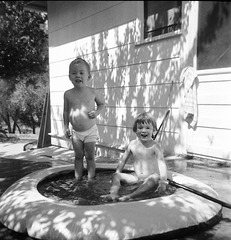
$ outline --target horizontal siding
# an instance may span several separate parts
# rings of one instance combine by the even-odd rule
[[[178,89],[179,79],[174,77],[174,73],[172,73],[164,69],[170,65],[177,65],[179,60],[174,59],[165,61],[157,62],[146,63],[134,65],[130,65],[118,68],[114,68],[105,70],[101,70],[91,73],[93,77],[89,80],[88,85],[97,88],[104,89],[108,89],[108,91],[113,91],[113,87],[114,88],[126,90],[130,87],[132,92],[134,88],[141,89],[142,86],[152,88],[155,93],[158,88],[159,94],[159,98],[165,98],[169,97],[169,91],[172,83],[174,83],[173,89],[171,95],[177,98],[177,93]],[[70,82],[67,71],[64,75],[52,77],[51,73],[50,88],[51,92],[63,92],[68,89],[73,87],[72,83]],[[62,70],[58,70],[63,67],[61,66],[57,66],[57,72]],[[152,102],[153,98],[149,100]],[[53,71],[55,72],[55,67]]]
[[[199,112],[198,122],[197,126],[199,127],[203,127],[208,129],[212,128],[211,129],[217,128],[218,129],[224,129],[231,130],[231,104],[229,105],[221,105],[223,104],[216,105],[211,104],[207,105],[200,105],[198,106]]]
[[[131,107],[136,107],[140,106],[164,108],[169,107],[178,108],[179,100],[176,96],[173,103],[169,102],[172,98],[174,92],[171,88],[171,84],[160,85],[153,85],[128,86],[122,87],[107,88],[95,89],[99,94],[104,95],[105,101],[107,106],[118,106],[122,107],[126,106]],[[63,98],[64,92],[58,91],[52,91],[50,97],[51,101],[51,105],[63,105]],[[174,85],[174,90],[179,88],[177,85]]]
[[[153,108],[143,107],[134,108],[130,107],[121,107],[111,108],[113,107],[107,108],[107,106],[104,112],[103,112],[101,117],[99,118],[98,123],[102,125],[118,126],[123,127],[132,127],[135,117],[140,113],[144,111],[148,111],[148,112],[152,113],[157,122],[158,127],[159,126],[167,110],[163,108],[161,108],[163,109],[151,107]],[[172,121],[176,119],[179,113],[178,114],[178,109],[172,109],[172,113],[169,117]],[[172,130],[176,129],[179,127],[177,123],[177,122],[172,123],[174,122],[168,123],[169,129],[171,125]]]
[[[102,114],[97,118],[97,124],[103,126],[117,127],[124,128],[132,128],[133,123],[136,116],[138,114],[144,111],[148,111],[148,112],[152,113],[157,122],[157,126],[160,126],[167,110],[168,109],[138,107],[138,108],[121,107],[114,108],[110,107],[106,107]],[[176,121],[178,117],[179,113],[178,114],[178,109],[171,109],[171,114],[169,115],[165,130],[171,132],[177,132],[179,128],[179,123]],[[52,121],[54,126],[58,124],[54,124],[56,122],[61,126],[63,119],[62,120],[63,107],[59,107],[53,106],[51,108],[51,121]],[[57,128],[59,135],[63,131],[59,126],[58,130]],[[57,132],[54,127],[53,129],[53,133],[57,133]]]
[[[230,92],[231,88],[231,78],[229,81],[223,80],[209,81],[211,82],[206,81],[200,82],[200,85],[198,89],[198,101],[200,105],[231,105],[231,96]]]
[[[100,136],[100,141],[105,142],[112,144],[117,145],[121,147],[125,147],[131,140],[136,138],[136,134],[132,131],[131,127],[127,128],[120,126],[121,127],[115,126],[110,126],[98,125],[99,132]],[[161,144],[163,150],[167,153],[173,154],[172,153],[181,151],[181,141],[180,136],[178,132],[171,132],[165,131],[162,133]]]
[[[62,117],[63,107],[63,92],[73,87],[68,77],[69,63],[77,56],[81,56],[90,63],[92,79],[88,82],[89,86],[93,86],[104,95],[106,105],[105,109],[97,119],[97,124],[99,129],[101,141],[123,145],[136,137],[132,130],[132,126],[135,116],[142,111],[150,111],[156,119],[159,126],[167,109],[172,108],[163,137],[163,148],[168,152],[172,153],[181,152],[185,145],[188,152],[194,154],[231,160],[230,152],[231,116],[231,71],[222,72],[218,69],[207,71],[198,71],[199,81],[198,92],[198,124],[195,130],[187,128],[186,123],[182,121],[182,101],[179,77],[182,67],[187,65],[187,61],[190,65],[195,56],[195,47],[194,30],[195,11],[190,16],[190,11],[181,11],[188,14],[182,21],[185,31],[181,35],[170,38],[139,45],[136,44],[139,34],[137,10],[137,1],[48,1],[49,29],[50,94],[51,102],[51,132],[57,134],[63,134],[63,121]],[[52,144],[66,146],[66,141],[52,138]],[[187,7],[190,1],[182,5]]]
[[[214,158],[219,158],[227,160],[231,160],[231,153],[230,144],[231,134],[231,130],[218,129],[212,128],[202,128],[198,127],[196,131],[195,131],[191,140],[192,144],[188,145],[188,152],[191,153],[198,155],[203,155]]]
[[[58,46],[77,39],[81,39],[98,33],[105,29],[110,29],[123,25],[123,24],[134,20],[136,16],[136,2],[126,2],[128,1],[118,2],[109,1],[105,6],[105,1],[96,1],[96,3],[85,1],[85,4],[82,4],[82,1],[77,1],[73,2],[69,1],[66,1],[61,13],[58,2],[53,3],[49,3],[51,11],[53,10],[51,6],[56,5],[60,13],[56,12],[49,17],[49,38],[53,45],[51,46]]]
[[[194,147],[197,146],[208,148],[214,149],[226,149],[227,151],[231,151],[230,146],[230,142],[229,140],[231,136],[231,130],[222,129],[212,128],[206,128],[198,127],[196,131],[194,133],[192,139],[193,144]]]
[[[49,18],[49,45],[51,114],[52,134],[63,134],[63,121],[62,117],[63,105],[63,92],[73,87],[68,77],[69,63],[77,56],[81,56],[90,63],[92,79],[88,81],[89,86],[93,86],[105,96],[106,108],[97,119],[101,140],[107,142],[118,142],[122,145],[135,137],[131,129],[135,116],[142,111],[149,111],[153,113],[159,126],[167,109],[171,107],[171,113],[164,134],[164,150],[173,153],[182,143],[181,124],[179,90],[179,76],[180,72],[182,44],[180,36],[151,42],[147,44],[136,45],[136,41],[139,34],[137,15],[137,1],[120,1],[116,2],[110,1],[101,1],[93,2],[85,1],[81,4],[77,1],[56,2],[48,2]]]
[[[231,73],[218,73],[219,69],[217,72],[212,74],[208,72],[201,75],[199,71],[198,100],[198,122],[196,130],[190,133],[191,138],[188,140],[188,144],[187,148],[188,152],[194,154],[214,158],[218,158],[227,160],[231,160],[230,140],[231,138],[231,99],[230,95],[231,83]]]
[[[103,5],[101,1],[94,2],[94,8],[93,6],[93,2],[90,2],[90,8],[88,3],[85,1],[74,1],[70,2],[58,1],[54,2],[49,0],[48,5],[49,15],[49,19],[52,23],[51,27],[48,29],[52,32],[54,32],[60,29],[65,28],[65,26],[68,26],[74,23],[74,22],[78,22],[85,18],[90,18],[97,13],[104,12],[102,11],[107,11],[107,9],[112,7],[121,3],[121,1],[105,1],[104,0]],[[84,11],[81,10],[84,9]]]
[[[78,52],[71,58],[65,58],[59,61],[50,62],[50,77],[66,76],[68,74],[70,62],[77,56],[81,56],[85,58],[90,64],[91,70],[93,73],[97,71],[102,71],[106,70],[115,69],[125,68],[129,66],[135,66],[133,67],[141,66],[146,63],[141,70],[151,70],[153,73],[155,70],[155,75],[159,75],[165,73],[164,75],[168,75],[176,71],[179,67],[179,53],[172,53],[172,51],[164,51],[168,46],[164,44],[158,47],[161,49],[156,49],[156,45],[150,46],[150,51],[146,51],[142,48],[138,48],[133,45],[129,44],[129,45],[118,47],[115,49],[104,49],[103,51],[95,53],[95,52],[87,55],[83,55]],[[61,52],[65,52],[65,48],[63,51],[62,46],[56,49],[56,51]],[[167,64],[171,67],[168,69],[164,68]],[[159,51],[163,50],[163,53],[159,54]]]
[[[124,24],[110,29],[102,30],[100,33],[92,34],[83,38],[77,38],[77,40],[71,41],[65,44],[59,45],[50,49],[50,57],[49,59],[51,63],[56,62],[62,61],[65,59],[71,59],[77,56],[75,54],[84,55],[89,59],[87,60],[92,60],[87,56],[96,53],[99,57],[102,52],[106,50],[109,52],[108,59],[113,59],[120,51],[125,50],[129,47],[129,45],[134,43],[135,39],[134,34],[130,35],[126,40],[127,32],[135,32],[135,23],[134,19],[133,21]],[[61,50],[57,52],[57,46]],[[58,31],[62,32],[62,28]],[[100,56],[104,57],[106,56],[102,55]]]
[[[157,121],[157,126],[159,127],[163,119],[167,109],[139,107],[135,108],[125,107],[106,107],[102,114],[97,118],[97,125],[99,129],[100,137],[100,142],[107,142],[109,143],[123,146],[127,144],[130,140],[135,138],[135,135],[132,130],[132,126],[134,121],[135,116],[139,113],[144,111],[148,111],[152,113],[154,117]],[[180,129],[179,121],[177,121],[179,113],[178,114],[178,109],[171,109],[171,111],[162,134],[162,142],[164,143],[163,148],[168,152],[173,152],[176,144],[176,139],[180,142],[179,135],[179,127]],[[51,109],[51,116],[52,127],[51,132],[57,134],[63,135],[63,129],[62,112],[63,108],[52,106]]]

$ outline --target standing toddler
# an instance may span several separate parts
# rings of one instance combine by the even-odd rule
[[[70,63],[69,70],[69,78],[72,83],[74,87],[64,92],[64,112],[63,110],[64,128],[65,136],[69,139],[72,135],[72,142],[75,154],[75,176],[77,180],[81,180],[82,176],[83,168],[83,157],[85,156],[87,162],[88,178],[91,181],[95,176],[95,144],[98,138],[98,130],[96,124],[96,117],[100,114],[104,107],[104,100],[100,94],[94,89],[86,85],[88,80],[91,78],[90,71],[90,66],[85,60],[81,58],[77,58]],[[69,126],[69,122],[72,126],[72,134],[70,131]]]

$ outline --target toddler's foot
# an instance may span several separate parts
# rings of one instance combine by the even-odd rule
[[[116,194],[107,194],[105,195],[101,195],[100,197],[104,199],[104,200],[109,202],[110,201],[117,201],[118,199],[118,195]]]
[[[100,198],[101,198],[105,201],[112,201],[112,199],[110,195],[111,194],[107,194],[105,195],[101,195]]]
[[[127,196],[120,197],[118,200],[122,202],[131,200],[131,199],[130,195],[125,195]]]
[[[93,178],[88,178],[87,182],[90,183],[94,182],[96,180],[94,176]]]
[[[82,180],[82,178],[75,178],[73,182],[74,182],[74,184],[80,183]]]

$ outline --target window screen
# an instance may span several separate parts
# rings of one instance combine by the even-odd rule
[[[177,30],[181,29],[181,8],[182,2],[180,1],[144,1],[144,39],[176,31]]]

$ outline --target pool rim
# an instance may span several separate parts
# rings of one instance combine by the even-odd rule
[[[39,183],[43,181],[48,178],[51,178],[56,175],[63,171],[73,171],[73,164],[68,165],[52,167],[44,170],[39,170],[24,177],[16,182],[7,189],[2,195],[0,199],[0,214],[7,205],[2,204],[2,199],[4,202],[4,197],[13,192],[15,188],[18,190],[18,187],[24,187],[24,184],[28,184],[28,183],[32,184],[30,188],[34,193],[38,198],[39,195],[39,200],[44,200],[45,202],[54,204],[63,208],[67,207],[70,208],[70,204],[62,203],[52,199],[47,198],[40,193],[37,188]],[[217,207],[217,213],[211,218],[204,222],[200,222],[196,225],[194,225],[177,229],[163,233],[157,233],[150,236],[150,238],[154,237],[158,237],[158,239],[165,239],[171,236],[183,236],[185,235],[184,231],[188,233],[197,230],[206,229],[210,227],[219,222],[222,214],[222,206]],[[22,225],[26,228],[21,229],[16,226],[12,226],[9,221],[4,220],[1,213],[0,221],[7,227],[14,231],[23,232],[27,231],[29,236],[38,238],[38,235],[34,235],[33,230],[30,226],[33,226],[33,219],[29,221],[29,226],[25,221]],[[110,165],[106,164],[98,164],[97,168],[108,169],[115,169],[115,166]],[[114,203],[106,204],[103,206],[114,206],[117,204],[130,204],[131,202],[127,202],[123,203]],[[136,236],[132,239],[143,237],[149,238],[149,235],[144,235],[140,236]],[[148,199],[144,200],[137,201],[138,202],[146,202],[153,201],[153,199]],[[80,205],[75,205],[76,208],[85,208],[88,206]],[[190,178],[176,172],[175,174],[183,176],[187,178]],[[94,208],[96,208],[100,205],[90,205]],[[26,201],[30,201],[30,196],[27,196]],[[180,188],[178,192],[186,191]],[[212,204],[217,206],[220,204],[214,203]],[[131,170],[131,168],[127,167],[126,170]],[[40,239],[49,239],[45,237]],[[208,187],[211,189],[215,192],[212,188]],[[165,198],[169,196],[164,196]],[[208,199],[204,201],[209,201]],[[137,203],[135,201],[132,203]],[[6,210],[5,208],[5,214]],[[40,236],[43,237],[43,235]]]

